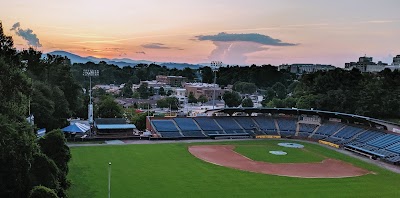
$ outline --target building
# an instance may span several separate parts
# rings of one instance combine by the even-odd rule
[[[177,88],[175,89],[175,93],[174,97],[176,97],[179,101],[181,103],[185,103],[187,98],[186,93],[186,89],[181,88]]]
[[[182,84],[186,82],[187,82],[187,78],[182,76],[169,76],[159,75],[157,76],[156,77],[156,81],[163,83],[164,83],[173,87],[182,87]]]
[[[141,81],[140,84],[133,84],[132,87],[133,92],[137,91],[138,88],[143,84],[147,84],[148,88],[152,87],[154,90],[155,94],[158,94],[161,87],[163,87],[164,91],[167,92],[170,90],[173,91],[172,87],[163,82],[155,81],[157,80],[153,80],[151,81]]]
[[[400,55],[395,56],[397,57],[393,57],[393,61],[392,65],[396,66],[400,66]]]
[[[326,71],[335,69],[337,67],[335,67],[331,65],[313,64],[292,64],[290,65],[286,64],[284,65],[280,65],[278,68],[279,72],[281,70],[286,70],[292,73],[299,75],[306,73],[311,73],[319,71]]]
[[[211,100],[213,99],[214,89],[215,91],[215,95],[216,99],[221,98],[226,91],[231,91],[231,89],[227,88],[223,89],[219,87],[220,86],[216,84],[200,83],[187,83],[183,85],[186,90],[186,96],[188,97],[190,93],[193,93],[196,98],[198,98],[202,95],[207,96],[205,97],[209,100]]]
[[[108,85],[95,85],[93,88],[93,90],[99,89],[103,89],[104,90],[108,93],[115,94],[119,94],[121,90],[125,85],[126,84],[117,85],[112,84]]]
[[[96,131],[96,135],[99,136],[116,136],[121,137],[134,136],[137,131],[136,126],[133,124],[129,124],[126,119],[120,118],[97,118],[96,120],[95,118],[94,126]]]
[[[376,73],[384,70],[388,65],[387,63],[383,63],[380,61],[377,63],[373,62],[373,58],[371,57],[363,56],[365,57],[360,57],[358,62],[355,62],[345,63],[345,69],[349,70],[356,69],[360,70],[362,72]]]

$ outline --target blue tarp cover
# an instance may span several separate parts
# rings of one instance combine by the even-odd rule
[[[62,129],[63,132],[72,133],[83,133],[87,132],[90,128],[91,127],[85,124],[77,123],[74,124],[69,126],[68,126]]]

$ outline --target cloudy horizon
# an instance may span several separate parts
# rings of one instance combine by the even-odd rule
[[[167,2],[160,0],[151,0],[144,2],[134,2],[121,0],[111,1],[59,1],[41,0],[35,3],[25,0],[16,2],[12,1],[4,2],[0,10],[0,19],[6,34],[13,36],[16,47],[20,49],[32,46],[44,52],[63,50],[83,56],[89,56],[109,58],[125,58],[166,62],[204,63],[214,60],[222,61],[226,64],[244,65],[257,64],[313,63],[328,64],[343,67],[345,62],[355,61],[364,54],[374,57],[374,61],[381,61],[391,64],[391,57],[400,54],[400,42],[397,38],[400,32],[400,17],[397,13],[400,2],[393,0],[385,0],[373,2],[367,2],[359,0],[347,1],[343,0],[333,1],[303,0],[299,1],[279,0],[268,0],[231,1],[225,0],[183,1],[175,0]]]

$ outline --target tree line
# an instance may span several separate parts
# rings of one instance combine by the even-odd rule
[[[68,168],[68,162],[71,158],[69,148],[65,145],[66,141],[63,134],[60,130],[54,130],[49,132],[42,138],[36,138],[36,128],[27,122],[26,117],[29,111],[29,101],[39,102],[38,98],[51,100],[49,107],[54,108],[54,119],[49,120],[49,124],[57,123],[58,113],[63,113],[57,108],[66,108],[70,104],[74,104],[75,98],[65,98],[66,94],[74,93],[75,88],[69,76],[61,75],[61,72],[52,73],[48,70],[43,69],[44,73],[40,74],[34,70],[41,68],[55,68],[52,66],[61,64],[54,59],[48,60],[45,64],[32,56],[39,56],[38,53],[32,50],[19,52],[15,49],[12,37],[4,35],[1,21],[0,23],[0,126],[1,133],[0,138],[0,197],[11,197],[15,198],[36,197],[67,197],[66,191],[69,187],[71,183],[67,180]],[[26,53],[30,53],[31,60],[25,61]],[[69,71],[67,67],[57,67],[56,69]],[[58,82],[53,81],[53,78],[61,78]],[[53,101],[54,97],[62,101]],[[40,97],[45,91],[47,95]],[[56,104],[56,102],[64,103],[62,104]],[[56,77],[53,75],[60,75]]]

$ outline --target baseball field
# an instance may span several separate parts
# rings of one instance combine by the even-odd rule
[[[229,142],[153,144],[77,147],[71,148],[72,158],[70,165],[69,179],[73,182],[69,192],[70,197],[90,198],[95,197],[108,197],[108,162],[112,161],[111,174],[111,197],[256,197],[400,197],[400,175],[321,146],[309,143],[296,142],[305,145],[303,149],[281,147],[276,144],[283,142],[295,142],[297,141],[277,140],[263,140],[259,141],[245,141]],[[339,178],[304,178],[297,176],[303,172],[304,167],[309,167],[307,171],[316,172],[323,170],[313,170],[313,166],[321,166],[321,162],[329,160],[339,162],[349,167],[364,171],[362,175]],[[278,169],[281,164],[284,169],[289,166],[293,169],[298,164],[299,169],[290,170],[293,176],[279,176],[279,174],[267,174],[262,169],[255,171],[238,168],[234,165],[226,165],[211,161],[225,159],[220,163],[236,163],[230,158],[230,154],[240,157],[237,161],[241,160],[252,165],[257,163]],[[192,148],[202,148],[203,159],[195,153],[188,152]],[[218,149],[222,148],[225,153],[214,156],[207,156],[207,151],[211,154],[218,153],[220,150],[206,150],[209,148]],[[285,151],[287,155],[280,156],[270,154],[269,151]],[[335,173],[335,167],[331,167],[328,171]]]

